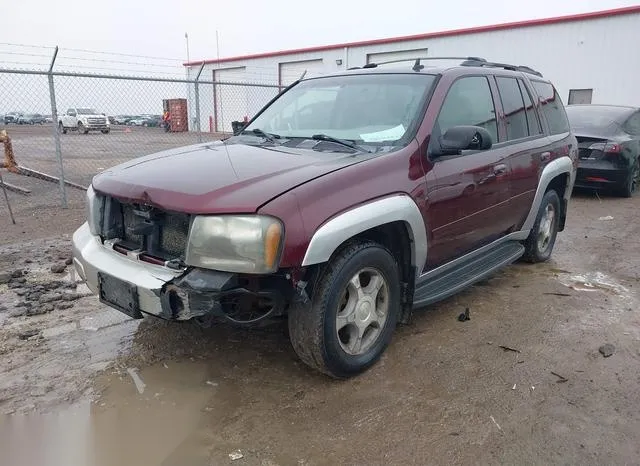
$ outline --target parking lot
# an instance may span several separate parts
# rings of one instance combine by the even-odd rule
[[[134,321],[97,303],[64,263],[70,256],[70,235],[83,219],[83,193],[70,187],[70,209],[60,210],[56,184],[9,174],[6,180],[33,190],[30,196],[9,193],[19,224],[10,225],[4,201],[0,202],[0,274],[8,274],[0,285],[0,413],[10,414],[0,434],[0,452],[12,451],[7,464],[44,464],[26,444],[23,449],[16,435],[43,442],[40,453],[48,464],[159,464],[174,465],[227,464],[238,450],[243,458],[233,464],[264,465],[313,464],[633,464],[640,455],[640,400],[638,368],[640,357],[640,317],[638,313],[640,199],[622,199],[586,192],[573,194],[566,231],[559,235],[552,261],[538,265],[514,264],[487,281],[415,315],[410,324],[399,328],[388,351],[372,370],[353,380],[338,382],[320,376],[299,362],[289,343],[285,324],[251,331],[223,327],[205,330],[190,324],[167,323],[152,319]],[[131,133],[116,129],[110,134],[64,135],[65,169],[71,180],[86,184],[95,170],[144,153],[197,141],[197,135],[164,134],[157,128],[135,128]],[[21,165],[56,174],[55,154],[51,148],[51,127],[10,128],[17,160]],[[606,359],[598,349],[607,342],[615,347]],[[471,320],[461,323],[456,317],[468,307]],[[28,414],[20,429],[11,428],[21,414]],[[50,271],[57,264],[61,273]]]
[[[61,136],[62,157],[65,180],[86,187],[94,175],[107,168],[139,156],[218,138],[219,134],[187,132],[165,133],[162,128],[132,127],[114,125],[109,135],[94,131],[86,135],[70,132]],[[0,224],[0,237],[7,242],[22,238],[26,231],[31,236],[38,236],[38,231],[63,233],[68,231],[81,220],[84,206],[84,191],[67,185],[66,192],[70,211],[60,212],[62,198],[58,182],[46,182],[36,178],[18,175],[4,171],[3,176],[7,182],[30,191],[28,196],[9,191],[12,208],[23,228],[18,230],[7,229],[9,222]],[[10,125],[2,127],[10,136],[17,165],[55,177],[60,177],[60,169],[56,154],[52,125]],[[0,203],[0,213],[7,213],[4,201]]]

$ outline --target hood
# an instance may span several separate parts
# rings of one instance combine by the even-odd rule
[[[262,147],[239,144],[227,144],[217,141],[162,152],[133,160],[104,171],[93,179],[93,186],[96,191],[122,199],[156,206],[165,210],[195,214],[214,213],[248,213],[256,211],[267,202],[301,184],[331,172],[364,160],[364,156],[340,153],[320,152],[282,147]]]

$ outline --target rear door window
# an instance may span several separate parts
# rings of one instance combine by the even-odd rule
[[[559,134],[569,132],[570,127],[562,101],[559,95],[553,86],[549,83],[538,81],[533,81],[533,86],[540,100],[541,110],[547,121],[549,128],[551,134]]]
[[[515,78],[496,77],[496,79],[505,117],[507,132],[507,140],[513,140],[529,137],[529,128],[527,122],[527,118],[524,101],[518,84]]]
[[[521,92],[523,96],[526,108],[527,123],[528,125],[530,135],[537,135],[542,134],[542,130],[539,118],[531,97],[530,94],[523,81],[519,79],[518,82]]]

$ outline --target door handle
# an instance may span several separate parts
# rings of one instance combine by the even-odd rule
[[[501,175],[505,174],[507,171],[507,165],[505,164],[498,164],[494,166],[493,171],[494,175],[498,176]]]
[[[551,157],[551,152],[547,151],[546,151],[542,153],[541,154],[541,161],[548,161]]]

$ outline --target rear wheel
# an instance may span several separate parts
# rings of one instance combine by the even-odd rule
[[[633,168],[625,185],[621,189],[619,194],[623,197],[628,198],[632,197],[635,193],[637,189],[640,182],[640,158],[636,163],[634,168]]]
[[[400,310],[401,290],[397,263],[389,251],[376,243],[367,241],[353,243],[347,246],[333,258],[322,273],[314,289],[310,305],[299,305],[290,310],[288,319],[291,342],[300,359],[309,366],[335,378],[347,378],[361,373],[373,365],[380,357],[390,342]]]
[[[555,190],[549,190],[544,196],[541,203],[536,220],[528,238],[525,242],[525,253],[523,257],[526,261],[534,263],[547,261],[550,257],[554,246],[558,230],[560,214],[560,200],[558,195]]]
[[[59,128],[59,132],[62,134],[67,134],[67,129],[64,127],[62,122],[60,122],[58,126]]]

